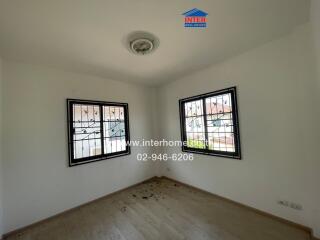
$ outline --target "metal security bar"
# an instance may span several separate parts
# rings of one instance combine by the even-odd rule
[[[90,162],[97,161],[119,156],[130,154],[130,148],[126,144],[129,139],[129,129],[128,104],[124,103],[120,103],[95,101],[71,99],[67,99],[68,113],[69,161],[69,165],[72,166]]]
[[[181,136],[185,144],[182,148],[183,151],[219,156],[229,157],[241,159],[240,143],[240,139],[237,108],[236,91],[236,87],[226,89],[201,95],[179,100],[180,108]]]

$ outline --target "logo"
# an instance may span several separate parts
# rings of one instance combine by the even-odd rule
[[[206,16],[209,14],[205,12],[196,8],[193,9],[182,14],[183,15],[185,16],[185,22],[184,26],[186,27],[199,28],[206,28],[207,25]]]

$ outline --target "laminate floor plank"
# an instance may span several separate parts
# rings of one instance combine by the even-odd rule
[[[151,180],[93,202],[29,227],[18,233],[12,234],[5,239],[11,240],[311,240],[308,232],[241,206],[225,200],[216,196],[178,183],[164,178]]]

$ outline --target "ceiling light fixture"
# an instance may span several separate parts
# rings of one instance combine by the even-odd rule
[[[159,41],[157,37],[150,33],[141,31],[137,31],[132,33],[127,37],[127,45],[130,51],[135,54],[138,55],[144,55],[149,54],[155,50],[159,45]]]

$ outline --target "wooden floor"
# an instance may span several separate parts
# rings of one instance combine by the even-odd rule
[[[33,240],[103,240],[115,239],[124,240],[185,239],[200,240],[204,239],[225,240],[305,240],[310,238],[306,232],[291,226],[219,198],[212,195],[177,183],[170,180],[161,178],[146,182],[73,210],[27,229],[19,234],[11,235],[6,239]]]

